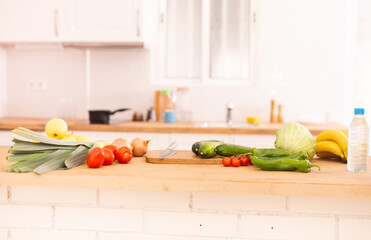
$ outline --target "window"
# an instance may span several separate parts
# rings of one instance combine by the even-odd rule
[[[224,0],[159,0],[159,21],[156,34],[155,52],[153,60],[155,73],[153,82],[157,84],[180,85],[198,85],[202,84],[211,85],[249,85],[253,83],[252,72],[253,14],[252,0],[236,0],[232,1]]]

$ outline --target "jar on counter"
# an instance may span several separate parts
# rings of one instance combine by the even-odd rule
[[[175,123],[176,121],[176,94],[175,92],[168,89],[164,89],[156,92],[156,109],[157,121],[160,121],[170,123]]]

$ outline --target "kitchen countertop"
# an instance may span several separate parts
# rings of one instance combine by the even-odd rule
[[[277,130],[284,124],[276,123],[263,123],[257,127],[249,127],[239,124],[234,127],[220,126],[216,127],[211,125],[208,127],[199,126],[194,123],[179,123],[171,124],[160,122],[136,122],[128,121],[120,123],[107,125],[103,124],[88,124],[88,120],[66,120],[68,124],[69,130],[92,131],[144,132],[165,133],[205,133],[212,134],[210,133],[231,134],[258,134],[275,135]],[[44,130],[45,124],[50,119],[34,118],[27,118],[5,117],[0,119],[0,130],[11,130],[20,126],[34,130]],[[328,129],[346,129],[346,127],[337,123],[302,123],[313,135],[317,135],[322,131]]]
[[[149,191],[196,192],[227,193],[242,193],[247,194],[309,196],[358,198],[371,198],[371,171],[364,173],[356,173],[348,172],[345,164],[336,160],[313,159],[312,163],[320,165],[321,171],[314,167],[311,173],[291,172],[277,172],[263,171],[252,165],[245,167],[225,167],[221,165],[189,165],[167,164],[147,164],[144,157],[135,158],[128,164],[116,164],[95,169],[88,168],[85,164],[69,170],[59,170],[40,175],[32,173],[9,173],[5,171],[6,167],[11,164],[6,161],[8,146],[0,146],[0,185],[17,185],[40,186],[76,188],[94,188],[117,189]]]

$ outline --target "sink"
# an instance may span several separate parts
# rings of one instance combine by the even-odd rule
[[[250,124],[243,122],[237,122],[230,124],[229,124],[225,122],[196,122],[194,126],[197,127],[214,128],[255,128],[259,127],[254,124]]]

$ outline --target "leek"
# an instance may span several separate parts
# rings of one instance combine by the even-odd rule
[[[12,154],[6,157],[9,162],[16,162],[6,168],[8,172],[30,172],[32,171],[37,174],[40,174],[59,169],[69,169],[80,165],[86,161],[90,149],[96,146],[97,143],[89,142],[81,142],[57,140],[22,127],[19,127],[13,130],[14,133],[31,141],[22,140],[17,138],[13,139],[14,144],[10,147],[8,152]]]

